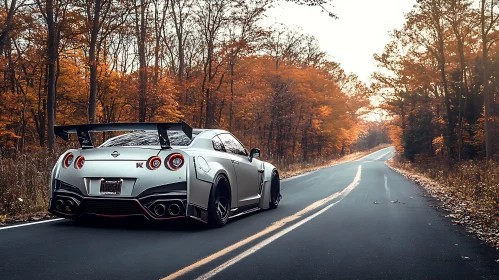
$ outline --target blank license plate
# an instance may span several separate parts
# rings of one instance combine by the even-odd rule
[[[122,181],[120,180],[103,180],[105,181],[101,181],[100,192],[102,194],[120,194],[121,192]]]

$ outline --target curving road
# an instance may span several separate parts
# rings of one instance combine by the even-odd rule
[[[433,200],[424,196],[418,187],[387,167],[384,162],[393,155],[393,147],[369,155],[359,160],[338,165],[282,181],[283,200],[277,210],[264,211],[233,220],[222,229],[208,229],[195,222],[150,223],[126,220],[107,220],[79,223],[63,220],[0,228],[0,279],[258,279],[499,279],[499,264],[494,261],[499,258],[498,252],[466,234],[463,228],[452,224],[442,211],[435,209]]]

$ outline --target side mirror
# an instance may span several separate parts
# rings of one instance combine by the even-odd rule
[[[260,156],[260,149],[256,148],[252,148],[250,154],[250,160],[254,158],[259,158]]]

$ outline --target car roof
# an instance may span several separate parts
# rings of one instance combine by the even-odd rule
[[[230,133],[229,132],[224,130],[218,129],[193,129],[193,134],[197,134],[193,141],[189,147],[195,148],[199,148],[212,149],[212,138],[220,134],[226,133]]]
[[[219,129],[193,129],[193,133],[199,135],[195,137],[197,138],[198,137],[207,138],[211,138],[219,134],[224,133],[228,133],[227,131]]]

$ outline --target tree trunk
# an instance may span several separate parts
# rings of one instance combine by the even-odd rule
[[[460,87],[458,99],[458,107],[459,111],[458,118],[458,160],[460,161],[462,158],[462,147],[463,143],[462,136],[462,132],[463,114],[464,116],[463,107],[463,95],[467,95],[467,88],[465,80],[466,78],[466,68],[464,54],[464,49],[462,40],[458,40],[458,49],[460,61]]]
[[[147,35],[146,24],[146,0],[140,0],[141,7],[140,20],[140,25],[138,37],[139,66],[139,122],[146,122],[146,114],[147,110],[146,106],[147,86],[147,66],[145,49],[146,33]]]
[[[46,0],[46,13],[48,30],[47,49],[48,62],[47,93],[48,136],[48,146],[49,150],[53,151],[55,142],[54,126],[55,124],[55,101],[56,79],[56,64],[58,52],[56,41],[56,34],[57,30],[56,23],[54,19],[54,11],[53,0]]]
[[[454,156],[454,152],[455,134],[454,130],[455,124],[453,115],[451,107],[450,96],[448,87],[448,83],[446,75],[446,64],[444,44],[443,33],[439,17],[435,16],[435,21],[437,29],[438,45],[439,61],[439,65],[442,82],[443,87],[444,91],[444,102],[446,110],[447,131],[446,144],[451,158],[455,157]]]
[[[91,35],[89,49],[89,57],[90,79],[90,89],[88,109],[88,119],[89,123],[96,123],[96,106],[97,84],[97,73],[98,59],[96,56],[96,49],[98,33],[99,33],[100,18],[101,0],[95,0],[94,13],[92,18],[92,22]],[[92,15],[88,15],[89,17]]]
[[[46,122],[45,118],[46,106],[46,100],[42,96],[42,85],[44,84],[43,88],[47,87],[45,82],[46,80],[45,73],[47,72],[43,70],[43,67],[40,67],[40,73],[38,89],[38,100],[37,109],[36,113],[32,108],[32,113],[34,120],[36,129],[38,134],[40,148],[41,147],[45,146],[45,126]]]
[[[182,8],[178,2],[179,10],[178,16],[175,10],[175,1],[171,0],[170,4],[171,4],[172,13],[174,22],[177,39],[178,55],[178,75],[179,81],[182,81],[184,72],[185,64],[184,38],[183,29],[184,20],[182,10]]]
[[[205,119],[205,128],[213,128],[214,122],[214,109],[213,94],[211,89],[213,77],[212,76],[213,51],[214,46],[212,40],[208,45],[207,65],[208,69],[207,75],[208,81],[208,87],[206,88],[205,95],[206,102]]]
[[[487,161],[491,159],[493,154],[493,150],[491,133],[490,114],[491,106],[490,102],[489,89],[489,79],[488,56],[488,41],[487,36],[489,31],[486,25],[485,14],[485,10],[486,0],[481,0],[481,22],[482,56],[482,65],[483,67],[482,80],[484,103],[484,125],[485,135],[486,157]],[[491,16],[494,17],[493,13],[491,11]],[[493,17],[489,20],[494,21]],[[493,3],[492,3],[491,10],[493,7]]]
[[[234,88],[234,61],[231,61],[230,66],[231,78],[230,83],[230,87],[231,97],[229,107],[229,132],[232,128],[233,117],[234,95],[235,97]]]
[[[1,30],[0,35],[0,53],[2,52],[3,48],[5,42],[8,38],[9,33],[12,26],[12,23],[16,9],[16,0],[12,0],[9,9],[5,22]],[[5,3],[6,5],[6,0]]]
[[[492,145],[491,129],[490,118],[490,112],[491,108],[489,92],[489,84],[488,53],[487,48],[488,47],[484,46],[483,51],[483,75],[482,80],[483,86],[484,108],[484,123],[485,137],[486,155],[486,159],[489,160],[491,159],[493,154]]]

